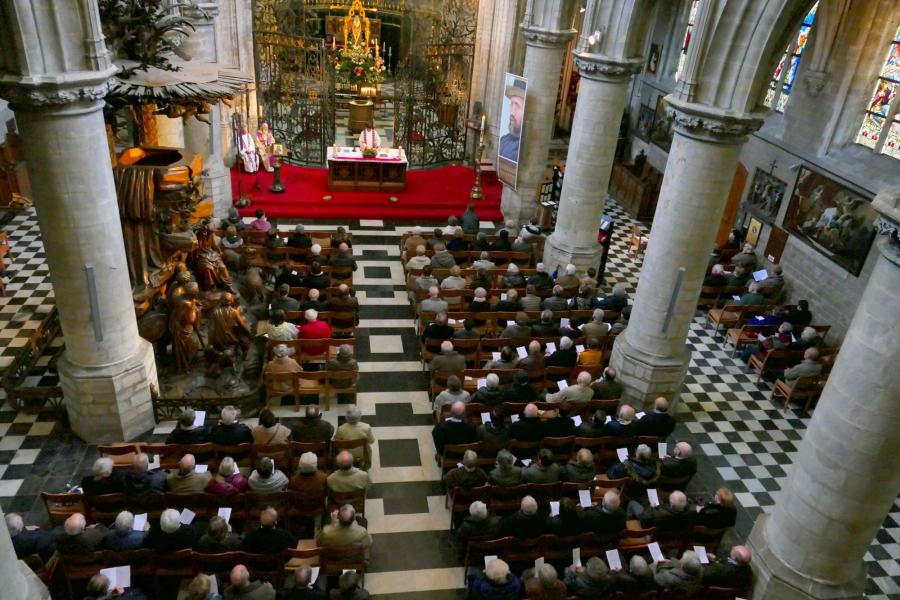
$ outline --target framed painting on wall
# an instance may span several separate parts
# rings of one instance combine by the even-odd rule
[[[669,152],[674,135],[674,118],[667,111],[667,103],[662,93],[657,100],[654,117],[654,121],[650,136],[652,142],[666,152]]]
[[[786,188],[787,183],[760,169],[756,168],[750,189],[744,204],[744,209],[767,224],[773,224],[777,217]]]
[[[875,235],[873,225],[878,213],[872,209],[870,200],[840,183],[806,167],[801,166],[784,221],[785,228],[792,234],[855,276],[859,275]]]
[[[641,105],[635,134],[639,138],[646,142],[650,142],[650,135],[654,121],[654,111],[648,105]]]

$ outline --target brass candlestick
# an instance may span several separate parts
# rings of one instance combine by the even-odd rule
[[[474,184],[470,193],[470,198],[475,200],[482,199],[484,197],[481,184],[481,163],[485,146],[483,140],[480,140],[478,148],[478,152],[475,167],[475,179]]]

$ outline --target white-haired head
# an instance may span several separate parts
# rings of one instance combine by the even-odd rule
[[[603,322],[605,315],[605,313],[603,309],[598,308],[593,311],[593,321],[598,324]]]
[[[16,513],[8,513],[5,518],[7,527],[11,536],[16,536],[24,530],[24,522],[21,516]]]
[[[779,327],[778,331],[781,333],[788,333],[792,332],[793,328],[793,326],[790,322],[784,321]]]
[[[428,289],[428,293],[429,297],[433,298],[437,298],[439,294],[439,288],[436,286],[432,286]]]
[[[131,512],[123,510],[117,516],[115,520],[115,528],[117,532],[124,535],[131,531],[134,523],[134,516]]]
[[[519,268],[517,264],[512,262],[510,262],[507,267],[507,272],[511,274],[515,274],[519,273]]]
[[[536,272],[545,272],[546,268],[544,263],[540,262],[535,266]]]
[[[467,450],[464,454],[462,459],[462,463],[464,467],[467,471],[474,472],[478,467],[478,457],[476,453],[472,450]]]
[[[591,385],[593,379],[591,374],[587,371],[583,371],[578,374],[576,381],[577,385],[584,387],[587,387]]]
[[[351,405],[347,410],[346,415],[346,419],[348,423],[355,424],[360,422],[362,415],[361,410],[355,405]]]
[[[318,317],[318,312],[314,309],[310,308],[305,311],[304,316],[307,323],[311,323],[316,321]]]
[[[225,456],[222,460],[219,465],[218,474],[223,477],[229,477],[235,473],[236,469],[236,464],[233,458],[229,456]]]
[[[486,383],[486,387],[489,389],[495,389],[499,387],[500,380],[498,375],[495,373],[490,373],[485,377]]]
[[[318,465],[318,458],[316,454],[312,452],[305,452],[300,456],[298,468],[301,473],[310,474],[316,472]]]
[[[574,342],[567,336],[562,336],[558,346],[560,350],[566,350],[572,348]]]
[[[720,276],[724,274],[724,266],[721,264],[714,264],[712,268],[711,269],[711,274],[715,275]]]
[[[526,515],[532,515],[536,514],[538,509],[538,505],[535,499],[531,496],[525,496],[521,501],[520,506],[522,513]]]
[[[486,578],[495,584],[502,585],[508,581],[510,573],[509,565],[504,561],[500,559],[495,559],[486,565],[484,572]]]
[[[454,348],[452,342],[448,340],[446,340],[441,343],[440,347],[443,354],[448,354],[453,351]]]
[[[672,510],[676,512],[680,512],[684,510],[687,506],[687,498],[685,494],[681,491],[676,490],[671,493],[669,497],[669,503]]]
[[[310,249],[311,253],[316,255],[321,254],[322,248],[320,244],[313,244]]]
[[[619,409],[618,414],[618,418],[621,422],[626,424],[632,422],[635,417],[635,411],[633,407],[627,404],[623,404]]]
[[[624,283],[618,283],[613,286],[612,291],[613,295],[617,296],[622,297],[627,295],[627,285]]]
[[[651,451],[650,447],[646,444],[641,444],[637,446],[635,453],[635,457],[639,460],[649,460],[651,457]]]
[[[93,475],[97,478],[104,478],[110,476],[113,471],[114,461],[108,457],[100,457],[94,461],[92,468]]]
[[[179,511],[175,509],[165,509],[160,517],[160,528],[164,533],[171,534],[177,531],[180,527],[181,523],[180,524],[181,515]]]
[[[288,346],[284,344],[279,344],[274,347],[273,352],[276,357],[282,358],[288,356],[290,353]]]
[[[568,275],[574,275],[576,271],[576,266],[570,263],[566,265],[565,269],[565,273]]]
[[[806,326],[801,333],[801,340],[807,343],[814,341],[818,336],[818,332],[814,327]]]
[[[702,571],[702,569],[699,557],[693,550],[686,550],[683,554],[680,560],[680,566],[682,571],[689,576],[695,578],[700,578]]]
[[[606,510],[611,512],[616,510],[620,508],[621,503],[621,499],[619,493],[615,490],[608,490],[603,497],[603,506]]]
[[[238,410],[233,406],[229,405],[222,408],[220,418],[221,422],[225,425],[231,425],[235,423],[237,416]]]
[[[479,501],[475,501],[470,504],[469,510],[470,516],[477,520],[483,520],[487,518],[488,514],[487,505],[483,502]]]

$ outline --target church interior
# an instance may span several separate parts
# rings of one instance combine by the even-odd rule
[[[515,600],[900,600],[900,1],[884,0],[3,0],[0,4],[0,515],[0,596],[5,600],[69,599],[176,600]]]

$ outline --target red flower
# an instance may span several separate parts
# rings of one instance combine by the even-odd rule
[[[355,68],[354,69],[354,74],[358,75],[362,75],[364,71],[361,67],[357,67]]]

